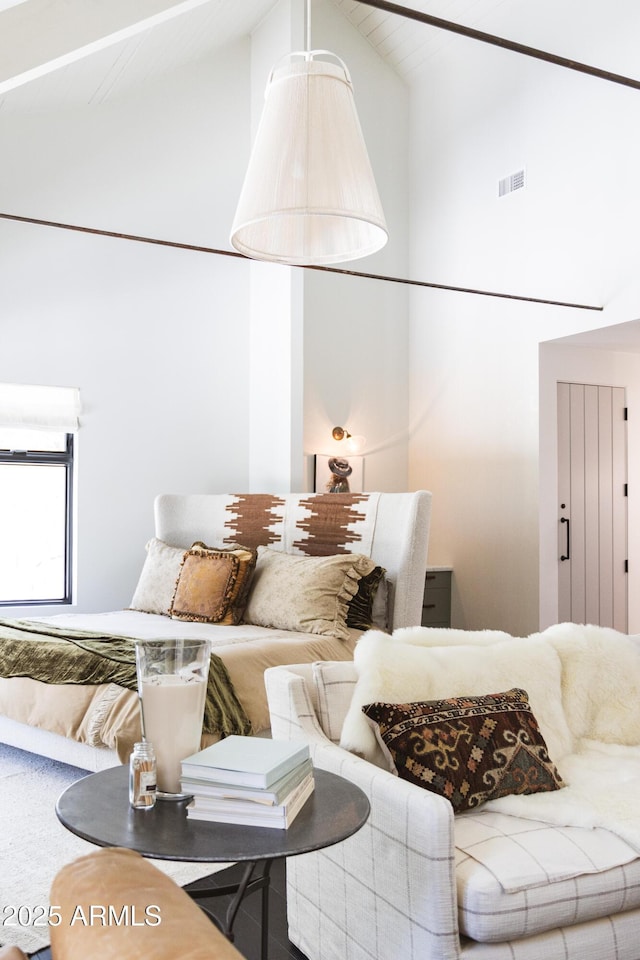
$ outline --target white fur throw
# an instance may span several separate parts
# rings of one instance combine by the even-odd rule
[[[560,791],[522,796],[510,796],[487,802],[487,810],[564,825],[607,828],[624,839],[640,853],[640,816],[637,799],[640,794],[640,641],[613,630],[590,625],[560,624],[530,637],[491,640],[487,631],[469,635],[471,643],[461,646],[457,637],[450,646],[434,647],[424,627],[396,632],[392,637],[372,630],[360,637],[354,657],[359,677],[342,732],[341,745],[383,765],[373,733],[360,709],[363,704],[375,700],[397,702],[499,692],[518,685],[526,690],[552,759],[557,765],[566,785]],[[411,637],[403,643],[402,633]]]
[[[612,629],[595,626],[564,623],[550,627],[538,636],[552,645],[562,660],[562,691],[564,712],[574,737],[630,745],[640,745],[640,646],[637,641]]]
[[[585,740],[579,744],[576,753],[562,758],[561,773],[566,786],[552,794],[537,794],[505,797],[485,803],[486,809],[511,815],[565,826],[600,827],[608,829],[619,836],[640,854],[640,810],[638,804],[640,793],[640,748]],[[555,797],[555,803],[544,798]]]
[[[396,629],[393,634],[394,641],[421,646],[439,646],[480,644],[484,645],[514,639],[504,631],[488,630],[470,631],[453,628],[440,628],[434,627],[430,628],[414,626]]]
[[[562,759],[561,772],[567,786],[556,793],[557,803],[546,804],[541,795],[503,798],[489,803],[487,807],[505,813],[565,825],[608,828],[628,842],[636,851],[640,852],[640,816],[638,804],[640,793],[640,646],[637,640],[610,629],[590,625],[558,624],[538,635],[556,649],[562,661],[562,685],[564,711],[576,742],[576,749],[571,755]]]
[[[449,697],[498,693],[517,687],[525,689],[551,757],[556,762],[573,749],[573,739],[562,709],[561,688],[561,661],[554,648],[534,638],[514,639],[483,645],[420,646],[377,631],[368,631],[358,641],[354,655],[358,678],[351,704],[343,725],[340,745],[381,766],[386,766],[373,732],[361,710],[363,705],[376,701],[400,703]]]

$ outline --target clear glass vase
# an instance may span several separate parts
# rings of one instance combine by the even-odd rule
[[[181,760],[200,750],[211,648],[210,641],[201,639],[176,639],[172,640],[140,640],[136,642],[136,658],[138,689],[140,700],[143,737],[153,745],[156,754],[158,798],[181,797],[180,786]]]

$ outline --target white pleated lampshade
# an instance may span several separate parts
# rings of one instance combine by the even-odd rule
[[[248,257],[297,265],[331,264],[366,256],[381,248],[387,241],[386,223],[355,106],[352,84],[345,65],[312,59],[319,55],[335,57],[326,51],[289,54],[287,64],[273,69],[265,95],[265,103],[231,232],[231,245]],[[293,61],[295,57],[305,57],[302,62]]]

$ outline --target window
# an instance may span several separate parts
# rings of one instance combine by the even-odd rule
[[[72,598],[73,488],[74,438],[79,401],[77,391],[69,389],[0,384],[0,606],[70,603]],[[70,401],[68,410],[64,413],[63,399]]]

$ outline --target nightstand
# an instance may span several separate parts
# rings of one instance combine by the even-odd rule
[[[428,567],[426,573],[421,625],[431,627],[451,627],[451,588],[452,568],[446,567]]]

